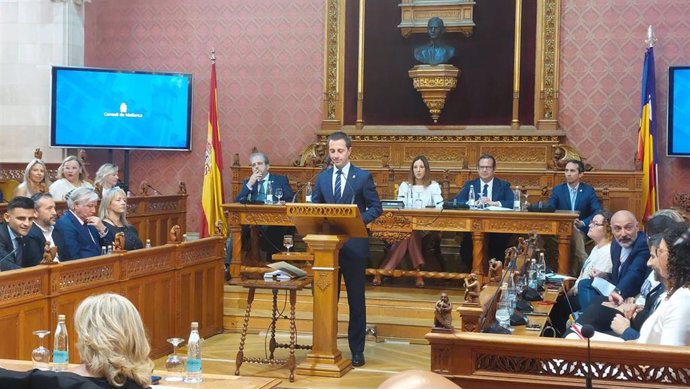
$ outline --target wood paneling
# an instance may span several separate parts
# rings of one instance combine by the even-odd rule
[[[47,329],[53,331],[57,324],[57,314],[65,314],[70,338],[70,362],[78,362],[78,356],[74,345],[77,339],[74,332],[73,315],[79,303],[87,296],[107,292],[119,293],[130,299],[141,313],[152,348],[152,358],[171,352],[171,347],[165,340],[170,337],[187,337],[190,321],[199,321],[202,336],[206,337],[222,332],[222,305],[224,257],[224,239],[216,237],[199,240],[160,246],[148,249],[66,262],[50,266],[44,265],[0,273],[0,332],[8,336],[0,344],[0,358],[30,359],[31,349],[37,347],[37,340],[30,332],[39,329]],[[52,336],[46,338],[46,346],[50,347]],[[191,278],[195,282],[185,282]]]

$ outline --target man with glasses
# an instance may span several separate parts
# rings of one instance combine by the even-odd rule
[[[61,261],[65,261],[97,256],[101,254],[101,247],[111,245],[113,241],[108,238],[108,230],[97,215],[98,194],[91,188],[82,187],[73,190],[67,194],[67,205],[69,210],[62,215],[56,223],[52,234],[53,240],[58,249],[58,254]]]
[[[572,235],[572,249],[571,274],[576,276],[587,257],[584,239],[593,216],[597,211],[601,209],[601,205],[597,197],[593,187],[581,181],[584,174],[584,165],[582,161],[578,160],[569,160],[566,164],[564,172],[565,176],[565,182],[555,186],[552,190],[546,207],[562,210],[579,211],[579,218],[574,220],[574,227]]]
[[[496,161],[492,155],[488,154],[484,154],[479,157],[477,165],[479,178],[467,181],[460,192],[452,201],[461,204],[466,204],[469,199],[470,188],[474,188],[475,198],[475,203],[485,206],[493,206],[507,208],[513,208],[514,195],[510,183],[495,177]],[[507,245],[507,235],[503,234],[491,234],[488,253],[491,258],[495,258],[502,259]],[[465,234],[461,248],[461,257],[467,268],[472,270],[472,241],[468,234]]]
[[[635,216],[631,211],[622,210],[615,213],[611,219],[611,227],[614,239],[611,245],[612,272],[608,281],[616,287],[615,292],[623,298],[634,297],[639,291],[649,271],[646,265],[650,254],[647,242],[647,235],[639,230],[639,226]],[[584,279],[578,285],[578,299],[583,310],[590,305],[595,297],[602,295],[593,285],[593,279]]]

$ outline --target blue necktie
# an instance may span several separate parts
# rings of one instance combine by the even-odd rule
[[[260,201],[265,201],[266,196],[264,186],[264,180],[260,180],[259,182],[258,180],[258,191],[257,200]]]
[[[482,192],[482,197],[488,197],[488,186],[489,186],[488,184],[484,184]]]
[[[335,202],[338,203],[340,202],[342,189],[341,188],[341,180],[342,170],[338,169],[336,173],[336,176],[334,194]]]
[[[576,189],[571,188],[570,191],[571,207],[571,211],[574,211],[575,209],[575,203],[577,195],[577,193]]]
[[[23,258],[23,241],[21,237],[18,236],[14,239],[16,239],[16,245],[17,245],[15,253],[15,257],[17,261],[17,263],[21,266]]]

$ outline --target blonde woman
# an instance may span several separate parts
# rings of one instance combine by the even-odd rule
[[[0,388],[72,388],[139,389],[148,388],[151,384],[151,374],[155,365],[149,357],[150,347],[141,317],[134,305],[128,299],[116,294],[107,293],[88,297],[82,301],[75,313],[74,322],[77,338],[76,347],[81,363],[70,372],[41,371],[36,369],[25,372],[18,372],[0,369]]]
[[[69,156],[64,159],[57,172],[58,180],[50,185],[50,193],[56,201],[62,200],[66,200],[66,195],[71,191],[77,188],[84,187],[93,188],[93,185],[87,181],[87,174],[83,162],[77,156]]]
[[[97,170],[95,179],[94,180],[94,184],[99,190],[101,194],[110,189],[116,186],[119,179],[118,174],[119,170],[118,166],[110,163],[105,163]]]
[[[48,171],[44,162],[39,159],[32,159],[28,164],[25,170],[23,182],[16,187],[15,189],[13,197],[21,196],[30,197],[37,193],[42,193],[47,192],[51,184],[48,175]]]
[[[124,233],[125,241],[125,250],[134,250],[144,248],[136,230],[126,219],[127,205],[127,197],[124,191],[118,187],[104,191],[99,210],[99,216],[107,228],[110,239],[114,241],[115,234],[120,232]]]

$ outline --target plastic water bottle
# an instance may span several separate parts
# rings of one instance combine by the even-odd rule
[[[518,291],[515,283],[514,274],[513,270],[505,270],[509,273],[506,274],[507,286],[507,290],[510,302],[511,302],[511,313],[515,310],[517,299]]]
[[[474,186],[471,185],[469,189],[468,202],[468,204],[471,209],[474,208],[476,199],[476,195],[475,193]]]
[[[266,186],[266,204],[273,204],[273,190],[271,181],[267,181]]]
[[[520,211],[521,209],[521,191],[519,186],[516,186],[515,190],[514,191],[514,198],[513,207],[514,211]]]
[[[58,323],[54,335],[53,360],[53,371],[59,372],[67,370],[69,358],[69,350],[68,335],[65,322],[65,315],[58,315]]]
[[[152,247],[151,242],[151,240],[150,239],[146,239],[145,247],[147,248],[151,248]]]
[[[546,276],[545,273],[546,265],[545,260],[545,256],[544,252],[540,252],[539,255],[539,259],[536,264],[537,266],[537,277],[539,284],[543,284],[545,280]]]
[[[307,203],[311,203],[312,201],[312,189],[310,181],[308,181],[305,188],[305,202]]]
[[[510,322],[511,308],[512,305],[508,291],[508,282],[503,282],[501,289],[501,297],[499,301],[495,316],[498,322],[502,327],[507,328],[510,326]]]
[[[187,346],[186,376],[183,382],[190,383],[199,383],[203,381],[202,376],[202,363],[201,352],[202,354],[201,345],[202,340],[200,337],[198,330],[198,322],[191,322],[191,330]]]
[[[538,279],[537,270],[536,259],[532,258],[529,265],[528,272],[528,286],[536,290],[538,286]]]

